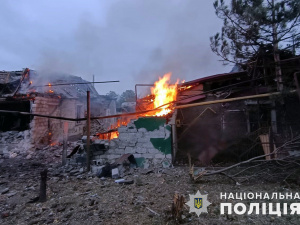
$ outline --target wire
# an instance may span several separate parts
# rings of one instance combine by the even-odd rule
[[[49,86],[47,87],[58,86],[68,85],[81,84],[85,84],[100,83],[106,83],[121,82],[119,81],[104,81],[100,82],[86,82],[72,83],[68,83],[52,84],[50,83],[46,85],[33,86],[36,87],[42,87]]]

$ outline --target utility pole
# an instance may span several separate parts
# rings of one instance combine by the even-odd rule
[[[87,132],[87,147],[86,145],[87,149],[87,170],[89,173],[90,169],[90,117],[91,119],[90,112],[90,91],[87,91],[87,125],[86,123],[87,129],[86,128]]]

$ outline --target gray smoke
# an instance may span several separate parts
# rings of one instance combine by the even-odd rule
[[[40,24],[35,28],[34,22],[29,23],[28,31],[24,29],[30,45],[26,47],[28,57],[32,57],[32,60],[24,60],[25,67],[33,65],[34,69],[42,71],[59,71],[80,76],[84,79],[91,81],[94,73],[96,81],[113,80],[120,80],[120,84],[95,85],[100,94],[106,94],[110,89],[119,93],[127,89],[134,89],[135,83],[152,83],[165,73],[172,72],[173,83],[178,78],[186,80],[190,80],[218,73],[229,72],[229,68],[223,67],[218,57],[211,52],[208,38],[221,29],[221,21],[216,18],[211,1],[187,0],[153,0],[149,1],[133,0],[113,0],[104,12],[100,11],[100,5],[94,2],[93,13],[88,13],[90,9],[85,5],[82,14],[75,10],[80,10],[80,1],[75,1],[76,9],[68,8],[68,4],[53,2],[53,4],[63,4],[59,10],[65,13],[65,17],[56,16],[55,7],[48,7],[47,10],[53,10],[52,18],[47,19],[54,21],[54,25],[48,24]],[[61,26],[72,22],[70,18],[74,14],[78,15],[73,28],[68,28],[66,33]],[[42,7],[37,1],[32,1],[32,8],[37,4]],[[99,19],[103,13],[105,13],[104,20]],[[39,32],[39,28],[42,32],[37,36],[35,32]]]

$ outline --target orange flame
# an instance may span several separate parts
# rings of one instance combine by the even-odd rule
[[[48,83],[48,86],[51,87],[51,83]]]
[[[117,131],[116,132],[112,132],[110,135],[110,139],[113,139],[118,138],[119,134]]]
[[[191,88],[195,86],[194,85],[190,85],[188,86],[182,86],[179,88],[178,89],[179,91],[183,91]]]
[[[165,105],[165,104],[169,103],[176,100],[177,90],[177,85],[179,81],[178,79],[174,85],[170,85],[169,83],[171,75],[171,73],[168,73],[163,76],[163,78],[159,77],[159,80],[155,82],[154,87],[151,88],[151,92],[155,97],[153,104],[154,102],[154,108],[161,106],[161,110],[154,115],[159,116],[161,116],[169,114],[172,110],[172,109],[169,105]]]

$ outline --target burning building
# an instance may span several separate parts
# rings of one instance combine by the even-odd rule
[[[86,117],[86,93],[89,89],[91,98],[91,112],[92,116],[104,116],[116,113],[116,108],[115,99],[110,99],[106,96],[99,95],[93,85],[79,77],[67,74],[50,73],[41,73],[27,68],[22,71],[0,72],[0,110],[25,112],[33,114],[47,115],[49,117],[44,117],[10,113],[0,112],[0,131],[19,131],[30,130],[30,141],[33,145],[46,144],[54,145],[62,142],[63,124],[63,120],[54,119],[55,117],[70,118],[82,118]],[[85,121],[68,121],[68,135],[70,140],[79,138],[84,134],[86,125]],[[100,126],[105,130],[115,123],[115,119],[108,119],[101,122]]]
[[[139,99],[136,105],[136,113],[131,113],[130,115],[122,116],[118,121],[115,128],[111,131],[115,136],[108,142],[106,142],[106,147],[104,147],[104,142],[100,140],[94,140],[94,144],[92,145],[93,153],[93,158],[96,164],[102,164],[108,161],[111,162],[125,154],[132,154],[140,167],[145,167],[161,164],[168,166],[172,163],[172,127],[170,121],[174,121],[173,114],[173,106],[169,103],[176,100],[177,90],[177,84],[170,84],[169,82],[171,74],[167,74],[155,82],[151,90],[151,94],[142,99]],[[107,139],[100,136],[100,139]]]
[[[295,71],[287,72],[286,86],[290,88],[286,93],[278,93],[276,89],[276,80],[262,73],[250,76],[248,71],[244,71],[213,75],[186,82],[178,81],[174,84],[170,84],[171,74],[166,74],[152,85],[146,85],[152,93],[136,99],[136,103],[127,107],[124,114],[117,114],[115,100],[108,97],[99,95],[92,85],[78,77],[64,74],[43,77],[36,72],[25,69],[24,71],[10,72],[2,72],[0,81],[1,101],[0,127],[2,131],[15,130],[30,130],[30,139],[32,144],[55,144],[60,141],[63,130],[62,118],[70,118],[68,129],[69,139],[80,137],[85,134],[86,100],[86,90],[90,90],[91,96],[91,115],[93,123],[92,130],[93,135],[91,149],[92,158],[97,165],[112,162],[126,154],[133,155],[139,166],[160,165],[167,166],[173,163],[177,164],[186,163],[188,158],[193,160],[194,164],[208,164],[211,160],[226,159],[239,161],[254,156],[268,154],[296,135],[300,134],[300,122],[297,113],[300,108],[299,100],[295,90],[299,85]],[[281,149],[274,157],[291,154],[297,150],[294,146]],[[6,113],[2,110],[33,113],[29,115]],[[35,114],[47,115],[47,117],[37,116],[31,117]],[[131,109],[135,104],[136,112]]]
[[[280,147],[300,133],[300,121],[297,115],[300,109],[299,99],[295,91],[299,83],[293,76],[297,70],[293,67],[286,67],[293,69],[284,71],[286,76],[285,83],[289,88],[286,92],[282,93],[277,92],[276,81],[273,77],[256,71],[251,77],[249,71],[239,71],[209,76],[186,82],[177,82],[173,85],[169,84],[170,74],[167,74],[153,85],[138,85],[150,87],[152,93],[136,101],[136,111],[140,114],[126,125],[121,126],[117,129],[119,136],[110,142],[108,151],[102,151],[96,159],[105,161],[117,158],[124,154],[132,154],[139,160],[147,165],[151,163],[173,163],[177,164],[186,163],[190,157],[193,164],[203,165],[215,161],[241,161],[256,156],[267,155],[275,150],[281,148],[275,155],[265,157],[269,159],[299,153],[299,145]]]

